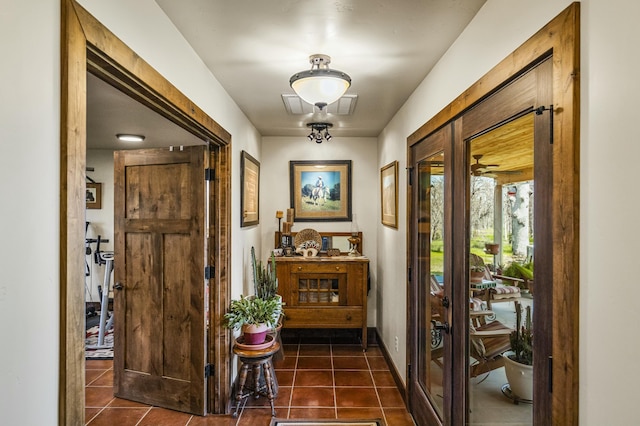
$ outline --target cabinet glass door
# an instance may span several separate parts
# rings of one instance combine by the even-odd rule
[[[298,292],[297,305],[315,304],[330,304],[339,305],[345,303],[341,294],[340,288],[341,276],[329,276],[317,274],[311,275],[298,275],[297,280]]]

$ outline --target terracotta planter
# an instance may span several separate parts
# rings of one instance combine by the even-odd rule
[[[484,271],[470,271],[470,282],[473,283],[481,283],[484,276]]]
[[[266,337],[269,327],[265,324],[251,324],[249,325],[244,325],[242,328],[243,336],[243,340],[244,344],[249,345],[257,345],[261,344],[265,342]]]
[[[499,253],[499,244],[497,243],[485,243],[485,253],[496,255]]]

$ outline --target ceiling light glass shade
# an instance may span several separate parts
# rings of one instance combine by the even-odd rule
[[[293,76],[290,81],[291,86],[301,99],[308,103],[313,105],[322,104],[328,105],[334,103],[343,96],[346,91],[350,86],[350,79],[346,74],[333,70],[311,70],[298,73]]]
[[[351,78],[346,74],[340,71],[329,69],[330,57],[326,55],[311,55],[310,60],[312,67],[310,70],[302,71],[295,74],[290,78],[290,84],[292,88],[301,99],[310,104],[319,106],[321,108],[327,105],[335,102],[342,97],[351,84]]]
[[[125,134],[116,134],[117,138],[122,141],[133,142],[140,142],[144,141],[145,137],[145,136],[141,135]]]

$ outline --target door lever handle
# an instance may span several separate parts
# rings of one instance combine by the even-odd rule
[[[435,320],[431,320],[431,324],[432,323],[435,330],[442,330],[446,333],[449,334],[450,332],[450,326],[448,323],[448,322],[441,323]]]
[[[124,288],[122,284],[119,282],[118,282],[114,284],[114,289],[119,290],[123,289]]]

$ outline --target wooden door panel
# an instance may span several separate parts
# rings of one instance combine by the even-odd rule
[[[127,181],[126,218],[131,219],[190,219],[190,192],[188,186],[184,186],[189,182],[189,164],[172,164],[164,165],[127,166]]]
[[[162,375],[176,379],[189,380],[189,366],[184,360],[189,359],[191,327],[190,317],[199,312],[191,313],[183,307],[190,305],[191,294],[188,284],[191,279],[190,274],[189,262],[185,262],[186,256],[176,256],[175,253],[189,253],[190,239],[188,235],[166,235],[164,241],[164,269],[163,274],[164,278],[163,301],[164,305],[162,321],[163,330],[167,336],[182,336],[182,339],[174,341],[164,341],[163,359],[164,363]],[[202,295],[200,295],[199,300],[202,300]]]
[[[161,150],[124,151],[116,153],[116,187],[115,196],[116,252],[125,254],[117,257],[115,273],[123,288],[117,292],[114,309],[116,316],[114,372],[116,396],[163,407],[203,415],[205,411],[204,386],[205,347],[204,210],[204,147],[188,147],[180,153]]]

